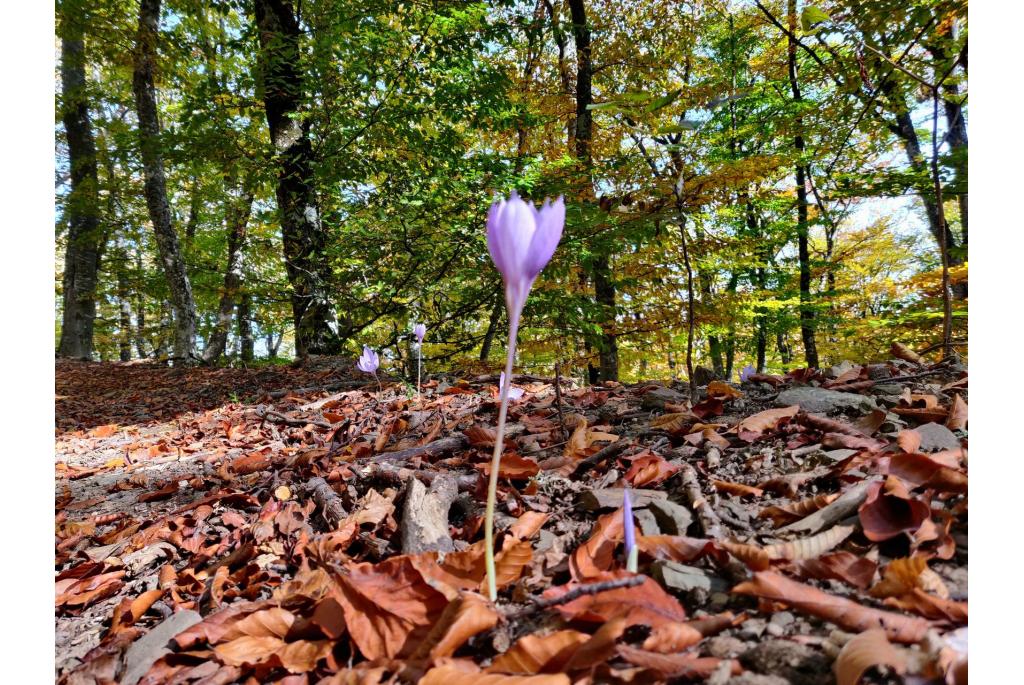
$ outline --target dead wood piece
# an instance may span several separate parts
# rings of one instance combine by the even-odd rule
[[[332,528],[336,528],[348,515],[340,497],[322,477],[314,477],[307,482],[305,489]]]
[[[624,438],[620,439],[603,448],[593,455],[582,460],[578,463],[573,473],[573,478],[578,478],[597,465],[606,460],[615,457],[632,445],[632,443]]]
[[[700,486],[697,474],[694,468],[686,462],[676,461],[680,468],[679,474],[682,480],[683,492],[692,509],[696,514],[706,537],[714,539],[723,539],[723,534],[721,523],[718,515],[704,495]]]
[[[256,410],[256,416],[261,419],[292,426],[303,427],[307,425],[311,425],[328,430],[334,427],[328,422],[309,419],[293,418],[275,410],[266,409],[261,407]]]
[[[415,554],[428,551],[450,552],[454,550],[454,544],[449,532],[448,513],[452,503],[458,494],[458,487],[455,478],[447,474],[439,474],[434,480],[429,489],[413,475],[409,476],[400,529],[402,554]]]
[[[850,488],[830,504],[823,508],[798,521],[778,529],[777,533],[815,533],[845,519],[856,511],[866,498],[868,489],[872,483],[878,481],[877,477],[865,480]]]
[[[367,470],[362,474],[366,477],[378,477],[397,484],[405,483],[411,475],[428,485],[432,484],[438,476],[443,474],[433,470],[419,469],[411,469],[387,462],[367,464]],[[460,492],[471,492],[476,489],[479,478],[478,474],[452,474],[456,481]]]
[[[382,453],[375,455],[370,458],[372,462],[393,462],[406,461],[415,457],[435,458],[455,451],[465,446],[468,441],[463,434],[459,433],[448,437],[437,440],[427,444],[403,450]]]

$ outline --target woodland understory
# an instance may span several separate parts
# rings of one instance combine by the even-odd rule
[[[442,374],[427,376],[420,397],[400,379],[384,377],[381,389],[341,358],[309,358],[304,364],[260,370],[177,368],[141,363],[57,362],[56,560],[57,668],[61,683],[466,683],[523,684],[708,682],[720,684],[966,682],[967,580],[967,372],[954,360],[929,361],[896,344],[890,361],[752,377],[740,385],[714,381],[697,389],[695,404],[686,385],[649,382],[579,386],[570,379],[516,375],[523,396],[512,404],[500,477],[496,603],[485,599],[481,515],[498,395],[496,375]],[[625,572],[623,553],[623,487],[630,487],[640,555],[638,574]]]

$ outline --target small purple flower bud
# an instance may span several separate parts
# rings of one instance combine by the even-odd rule
[[[508,397],[510,401],[516,401],[522,398],[525,392],[525,391],[519,388],[515,388],[510,385],[508,392]],[[506,381],[504,372],[501,372],[499,383],[499,389],[503,389],[505,385]]]
[[[756,370],[754,366],[748,363],[739,373],[739,379],[742,384],[748,381],[750,377],[756,373]]]
[[[487,217],[487,239],[489,252],[505,283],[506,302],[510,317],[518,320],[534,280],[551,259],[560,240],[565,220],[565,205],[562,197],[554,201],[546,200],[539,210],[531,203],[523,202],[514,190],[508,200],[501,200],[492,204]]]
[[[627,561],[627,570],[633,573],[637,573],[637,560],[638,552],[635,541],[635,529],[631,501],[628,487],[623,494],[623,515],[624,537],[624,544]]]
[[[364,345],[363,352],[357,362],[357,368],[366,373],[375,374],[379,366],[379,358],[378,354],[367,346]]]
[[[419,344],[422,344],[426,331],[426,326],[422,323],[417,323],[414,327],[413,332]]]

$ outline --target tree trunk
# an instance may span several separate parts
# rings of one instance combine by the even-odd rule
[[[145,325],[146,321],[145,308],[145,294],[140,286],[136,293],[135,304],[136,312],[135,343],[137,352],[140,359],[145,359],[148,355],[146,348],[146,336]],[[136,246],[134,253],[136,278],[141,279],[143,273],[142,254],[141,248]]]
[[[503,307],[503,301],[500,294],[496,299],[489,318],[488,324],[481,347],[479,358],[480,362],[488,359]]]
[[[252,329],[251,296],[248,292],[243,292],[239,297],[237,318],[238,322],[239,351],[241,360],[246,363],[254,361],[254,341]]]
[[[86,96],[83,17],[78,11],[69,11],[80,3],[64,1],[60,8],[65,12],[61,18],[61,42],[62,117],[68,143],[71,187],[64,209],[68,230],[63,279],[63,302],[62,325],[58,352],[61,357],[90,359],[93,351],[93,332],[96,313],[96,291],[101,247],[96,150]]]
[[[118,340],[120,361],[126,362],[131,360],[131,349],[133,334],[131,322],[131,308],[130,293],[127,276],[127,256],[123,250],[118,250],[115,267],[117,271],[117,295],[119,307],[119,319]]]
[[[241,268],[248,223],[253,200],[252,194],[244,190],[242,196],[237,205],[229,207],[227,219],[228,227],[228,250],[223,289],[220,297],[217,322],[203,356],[203,361],[208,364],[215,362],[224,352],[231,327],[232,318],[242,277]]]
[[[593,103],[592,86],[591,32],[588,25],[585,0],[568,0],[573,28],[577,64],[574,151],[585,172],[587,194],[592,194],[593,190],[591,177],[592,161],[593,116],[589,106]],[[616,333],[616,289],[609,256],[599,251],[592,264],[592,276],[596,303],[604,310],[601,323],[602,334],[599,344],[599,368],[601,381],[618,381],[618,359]]]
[[[144,176],[144,193],[159,250],[162,266],[168,283],[175,315],[174,355],[178,361],[188,363],[194,356],[196,314],[193,296],[176,232],[173,227],[164,174],[154,76],[156,57],[156,45],[160,15],[161,0],[141,0],[134,61],[133,88],[139,124],[140,149]]]
[[[808,202],[805,164],[803,158],[805,146],[801,131],[803,127],[802,117],[798,117],[796,121],[797,133],[794,138],[794,146],[797,157],[795,173],[796,177],[797,205],[797,232],[800,275],[799,279],[801,335],[804,343],[805,360],[808,366],[815,368],[819,365],[814,326],[814,312],[810,304],[811,296],[810,290],[811,280],[809,246]],[[788,43],[788,72],[794,101],[798,103],[803,101],[797,79],[796,42],[795,37],[797,17],[796,12],[796,0],[788,0],[788,9],[787,16],[789,28]]]
[[[254,10],[261,49],[259,67],[268,127],[277,155],[278,172],[276,194],[282,233],[287,274],[292,288],[291,298],[297,355],[337,353],[342,342],[332,328],[335,321],[328,291],[330,270],[324,255],[326,235],[321,222],[313,179],[314,152],[308,135],[309,123],[299,115],[303,95],[303,75],[300,71],[301,52],[299,42],[302,31],[291,2],[284,0],[254,0]]]

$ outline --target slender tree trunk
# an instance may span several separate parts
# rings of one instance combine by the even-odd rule
[[[503,307],[503,301],[500,295],[496,299],[495,303],[492,308],[487,327],[483,340],[479,356],[480,361],[486,361],[489,356]]]
[[[58,352],[61,357],[90,359],[93,351],[93,332],[96,313],[96,290],[101,249],[96,149],[86,97],[85,63],[83,19],[77,0],[66,0],[60,4],[63,12],[60,25],[61,37],[62,117],[68,143],[71,187],[64,209],[68,230],[63,279],[63,302],[62,325]]]
[[[160,14],[161,0],[141,0],[134,63],[133,88],[139,124],[140,149],[144,176],[144,193],[159,250],[162,265],[168,284],[175,313],[174,354],[178,361],[188,363],[194,356],[196,317],[194,300],[177,234],[174,229],[167,195],[161,148],[155,81],[156,46]]]
[[[301,53],[299,44],[302,31],[292,3],[286,0],[254,0],[254,11],[261,49],[259,67],[269,131],[277,153],[278,176],[276,193],[283,240],[287,275],[292,288],[291,298],[297,355],[332,354],[340,350],[342,342],[332,328],[335,321],[329,294],[330,270],[325,258],[326,234],[322,226],[313,179],[314,154],[309,135],[309,123],[301,115],[300,109],[303,98],[303,75],[300,70]]]
[[[804,343],[805,359],[809,367],[818,367],[819,363],[815,337],[814,312],[810,304],[811,298],[810,288],[811,282],[809,242],[808,202],[805,164],[802,158],[805,150],[805,144],[801,133],[802,127],[802,117],[798,117],[796,123],[797,133],[794,138],[794,147],[798,158],[795,171],[797,198],[797,229],[800,276],[799,278],[801,335]],[[796,58],[797,44],[794,37],[796,29],[796,0],[788,0],[788,11],[787,16],[789,28],[788,45],[788,69],[793,98],[796,103],[800,103],[802,99],[797,78],[797,62]]]
[[[239,353],[242,361],[248,363],[254,361],[254,341],[252,329],[251,295],[247,292],[243,292],[239,297],[237,318],[238,322]]]
[[[252,194],[244,190],[241,199],[237,201],[237,205],[229,207],[227,213],[228,232],[227,259],[223,287],[219,303],[217,322],[203,355],[203,362],[212,364],[224,353],[241,282],[241,268],[248,223],[253,199]]]
[[[118,250],[115,264],[117,283],[117,295],[119,307],[119,319],[118,340],[120,361],[126,362],[131,360],[131,349],[133,334],[131,319],[131,308],[130,293],[127,275],[127,256],[123,250]]]
[[[146,323],[145,304],[145,294],[140,286],[136,292],[135,303],[136,316],[135,337],[135,343],[137,352],[140,359],[145,359],[148,355],[146,348],[146,334],[145,327]],[[142,252],[137,245],[134,251],[135,265],[135,271],[137,282],[141,279],[143,273]]]
[[[780,354],[781,360],[784,365],[787,365],[791,363],[793,359],[793,353],[788,341],[785,333],[779,330],[776,335],[776,340],[777,348]]]
[[[591,53],[591,36],[584,0],[568,0],[573,27],[577,63],[576,86],[576,114],[574,143],[576,157],[580,160],[585,173],[587,194],[593,194],[592,165],[593,116],[589,106],[593,103],[592,86],[593,71]],[[600,381],[618,381],[618,352],[616,334],[616,289],[609,255],[599,252],[593,261],[592,276],[596,303],[603,309],[602,333],[599,348]]]

